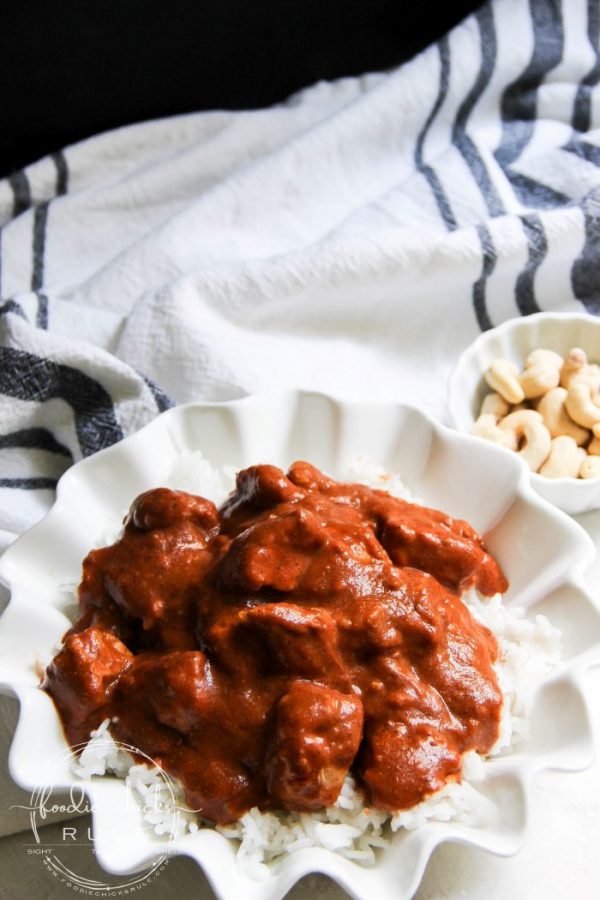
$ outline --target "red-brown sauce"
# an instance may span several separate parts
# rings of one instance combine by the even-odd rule
[[[236,490],[218,511],[209,500],[159,487],[135,499],[118,542],[86,556],[79,593],[80,615],[47,670],[44,686],[56,702],[70,744],[88,741],[92,729],[111,716],[113,736],[136,747],[182,781],[188,803],[203,816],[220,824],[235,820],[251,807],[310,811],[335,802],[347,772],[352,772],[372,805],[392,811],[410,807],[461,774],[461,754],[470,749],[486,752],[497,738],[502,697],[493,668],[499,650],[493,634],[471,617],[459,594],[471,585],[488,595],[507,589],[506,578],[478,535],[467,523],[364,486],[334,482],[306,462],[297,462],[287,473],[265,464],[238,473]]]

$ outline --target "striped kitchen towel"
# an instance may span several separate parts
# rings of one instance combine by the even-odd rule
[[[600,311],[600,123],[599,0],[493,0],[416,58],[392,72],[317,84],[280,105],[263,111],[199,113],[128,127],[83,142],[18,172],[0,184],[0,547],[42,515],[51,504],[56,480],[72,461],[103,448],[140,427],[172,402],[232,398],[257,390],[289,386],[322,389],[346,396],[408,400],[444,418],[446,379],[460,351],[481,331],[513,316],[549,309]]]

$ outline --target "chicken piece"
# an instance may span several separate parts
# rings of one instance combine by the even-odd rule
[[[189,755],[179,773],[185,787],[185,797],[188,807],[204,818],[221,825],[235,822],[250,809],[260,805],[264,799],[260,782],[241,762],[230,755],[197,753]]]
[[[285,475],[282,470],[272,465],[255,465],[238,472],[236,479],[236,489],[219,509],[224,529],[234,533],[242,529],[245,518],[253,517],[259,512],[303,497],[304,492],[298,489]]]
[[[249,627],[261,634],[267,643],[271,655],[284,670],[299,677],[312,679],[325,678],[329,681],[347,679],[344,665],[339,650],[336,620],[325,610],[318,608],[306,608],[284,603],[255,606],[246,612],[246,621]]]
[[[461,591],[473,586],[487,595],[506,591],[508,583],[495,559],[487,553],[481,537],[466,523],[434,510],[386,497],[381,503],[376,504],[379,521],[377,531],[379,538],[395,565],[412,567],[430,573],[443,584]]]
[[[283,602],[262,605],[221,615],[204,634],[203,639],[213,656],[231,672],[241,673],[248,667],[255,672],[257,658],[263,663],[265,673],[282,672],[309,679],[326,679],[328,683],[341,688],[349,687],[349,677],[339,651],[336,621],[327,611],[319,608],[303,607]],[[249,648],[255,648],[257,652],[249,652]]]
[[[278,702],[275,715],[275,731],[265,769],[268,791],[275,807],[305,811],[315,810],[335,802],[358,749],[362,734],[363,712],[361,702],[354,694],[344,694],[319,684],[295,680]]]
[[[407,567],[393,570],[393,577],[387,579],[384,590],[375,595],[359,598],[346,615],[339,614],[338,621],[342,635],[343,647],[363,653],[366,647],[376,653],[392,651],[397,648],[402,648],[402,652],[411,657],[435,646],[441,630],[447,626],[439,611],[439,596],[448,593],[431,575]]]
[[[379,581],[382,567],[390,564],[387,555],[377,540],[369,523],[362,520],[355,510],[340,507],[334,503],[318,496],[301,506],[291,503],[279,508],[277,516],[265,515],[234,538],[219,565],[217,575],[219,582],[228,588],[254,592],[267,589],[283,592],[301,591],[305,595],[330,596],[339,592],[372,593]]]
[[[412,807],[443,787],[448,780],[459,777],[462,763],[460,753],[446,740],[444,735],[428,722],[413,721],[410,726],[401,722],[387,722],[379,720],[367,726],[364,747],[357,768],[358,773],[369,793],[373,806],[392,812]]]
[[[291,509],[282,517],[261,519],[247,528],[232,541],[218,568],[217,576],[220,584],[228,588],[256,591],[266,588],[284,592],[295,590],[310,565],[314,552],[318,549],[319,541],[309,520],[310,514],[302,509]]]
[[[142,632],[135,641],[136,650],[154,646],[167,649],[192,649],[197,646],[194,633],[197,588],[213,560],[207,545],[214,534],[217,522],[216,508],[208,501],[180,492],[158,489],[141,495],[132,505],[123,535],[111,546],[92,551],[84,560],[82,581],[79,590],[82,622],[88,622],[90,609],[107,609],[112,602],[123,612],[121,637]],[[115,630],[119,627],[118,617],[113,617]]]
[[[184,734],[188,734],[201,727],[216,713],[219,697],[211,666],[204,653],[197,651],[177,651],[169,653],[140,655],[124,676],[115,695],[115,703],[129,705],[132,698],[138,698],[138,703],[143,704],[157,721]]]
[[[232,682],[221,674],[199,650],[169,653],[149,653],[138,657],[119,682],[113,698],[113,709],[116,714],[111,730],[116,737],[182,780],[188,805],[202,816],[218,823],[232,822],[264,797],[263,780],[252,777],[265,755],[265,731],[273,696],[256,689],[249,698],[236,692]]]
[[[482,538],[467,522],[453,518],[443,512],[414,504],[362,485],[338,483],[307,463],[295,462],[288,474],[293,483],[313,493],[320,493],[339,505],[356,507],[371,520],[378,538],[396,566],[410,566],[430,573],[443,583],[456,590],[462,590],[474,586],[487,595],[506,591],[508,583],[495,559],[488,554]]]
[[[57,654],[47,668],[43,687],[52,696],[58,707],[70,743],[75,744],[88,741],[91,730],[99,725],[104,717],[105,709],[119,677],[131,664],[135,657],[123,643],[111,633],[95,627],[90,627],[81,632],[67,636],[62,650]]]
[[[92,626],[106,632],[110,632],[127,646],[134,654],[143,649],[144,635],[139,622],[131,617],[109,597],[105,596],[102,605],[87,604],[81,608],[75,621],[63,639],[72,634],[79,633]]]
[[[485,627],[476,622],[464,607],[464,611],[454,609],[452,618],[444,634],[444,640],[439,642],[432,652],[424,653],[415,665],[421,679],[425,682],[434,685],[449,709],[463,723],[465,746],[483,753],[488,752],[497,738],[497,727],[503,703],[503,697],[493,665],[498,653],[498,644],[493,634]],[[462,612],[462,622],[456,615]],[[456,604],[462,603],[457,599]]]
[[[312,464],[304,461],[297,461],[292,464],[287,474],[288,479],[295,485],[306,490],[316,490],[325,493],[337,484],[337,483],[323,473]]]
[[[141,494],[133,501],[126,520],[126,525],[132,525],[136,528],[147,531],[169,527],[186,520],[191,522],[207,530],[215,528],[218,524],[218,516],[215,504],[204,498],[181,491],[175,491],[165,488],[156,488]]]
[[[408,660],[400,653],[394,655],[383,654],[372,659],[370,668],[371,680],[362,684],[362,701],[367,723],[371,726],[373,718],[380,722],[394,722],[407,728],[428,723],[434,728],[448,736],[448,740],[454,742],[463,740],[464,732],[462,724],[453,714],[436,688],[420,678]]]

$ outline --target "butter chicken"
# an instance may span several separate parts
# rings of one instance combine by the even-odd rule
[[[214,823],[234,822],[250,808],[309,811],[334,803],[349,772],[363,788],[367,803],[391,812],[411,807],[461,775],[461,753],[473,749],[485,753],[496,741],[503,697],[493,668],[499,650],[492,632],[474,620],[459,595],[470,586],[489,596],[507,588],[506,578],[478,535],[467,523],[365,486],[336,482],[305,462],[296,462],[287,473],[271,465],[256,465],[238,473],[236,490],[220,508],[200,497],[159,487],[141,495],[132,504],[119,541],[86,556],[79,592],[80,614],[48,668],[44,686],[57,705],[70,744],[87,743],[91,730],[110,717],[113,737],[133,745],[181,780],[189,806]]]

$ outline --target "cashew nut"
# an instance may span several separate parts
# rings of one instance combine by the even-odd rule
[[[578,424],[588,428],[593,428],[596,424],[600,423],[600,405],[597,405],[592,396],[592,389],[588,384],[582,383],[574,383],[569,387],[567,397],[565,401],[566,409],[572,420]]]
[[[555,366],[548,366],[543,363],[539,363],[524,370],[519,379],[525,398],[532,399],[541,396],[547,392],[558,386],[560,378],[560,370]]]
[[[586,351],[574,346],[564,359],[555,351],[544,348],[536,348],[528,355],[522,373],[510,359],[495,359],[485,373],[485,380],[494,392],[483,398],[480,414],[473,428],[473,433],[519,453],[530,468],[546,477],[600,477],[600,438],[600,365],[588,362]],[[589,455],[593,461],[584,464]]]
[[[579,472],[579,478],[586,479],[600,477],[600,456],[595,455],[585,457],[582,463]]]
[[[588,365],[578,374],[574,375],[570,382],[569,386],[582,383],[589,385],[592,390],[598,390],[600,387],[600,370],[597,366]]]
[[[594,436],[591,441],[587,447],[587,453],[596,456],[600,456],[600,437]]]
[[[553,439],[550,453],[546,461],[539,471],[541,475],[551,478],[568,477],[577,478],[583,462],[586,458],[586,451],[578,446],[573,438],[563,435]]]
[[[485,374],[485,379],[490,387],[497,392],[509,403],[520,403],[524,398],[524,393],[519,382],[519,372],[518,368],[512,361],[505,359],[497,359],[492,362]]]
[[[562,368],[560,381],[561,385],[568,388],[577,383],[584,383],[589,385],[593,389],[600,389],[600,367],[595,364],[589,364],[587,361],[587,354],[580,348],[574,348],[569,351]]]
[[[498,427],[496,423],[496,418],[494,414],[488,413],[481,415],[476,421],[472,430],[472,434],[494,442],[513,450],[517,450],[517,441],[515,435],[511,432],[507,432]]]
[[[589,430],[575,423],[567,413],[565,403],[568,393],[567,389],[560,387],[556,387],[544,395],[537,405],[537,410],[541,415],[545,424],[553,438],[563,435],[567,435],[573,438],[577,445],[582,445],[589,439]]]
[[[564,360],[560,374],[560,385],[567,388],[569,387],[572,379],[582,372],[583,368],[587,365],[587,356],[584,350],[576,347],[570,350]]]
[[[542,365],[547,368],[555,368],[560,371],[563,365],[563,358],[560,354],[548,349],[539,348],[531,352],[525,361],[524,368],[526,369],[538,365]]]
[[[551,438],[550,433],[544,423],[540,414],[533,410],[521,410],[512,413],[499,422],[499,427],[504,431],[513,433],[517,444],[521,449],[517,451],[521,457],[527,464],[532,471],[537,471],[549,455],[551,448]]]
[[[508,402],[499,394],[495,392],[487,395],[483,401],[479,416],[489,414],[493,415],[496,421],[508,414],[510,407]]]

